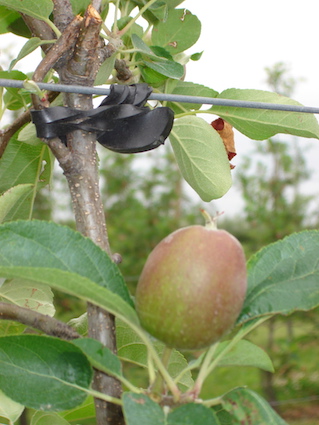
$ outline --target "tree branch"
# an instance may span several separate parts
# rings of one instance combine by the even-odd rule
[[[60,31],[63,32],[73,19],[74,17],[71,4],[69,0],[53,0],[54,7],[53,11],[53,15],[55,24]]]
[[[31,121],[31,117],[30,110],[27,110],[14,120],[15,121],[4,129],[0,130],[0,160],[11,138],[16,132],[20,130],[23,126]],[[59,94],[58,92],[48,91],[48,101],[51,103]]]
[[[20,128],[31,120],[30,112],[31,111],[27,110],[14,121],[11,125],[6,128],[2,130],[0,130],[0,158],[1,158],[10,140],[10,139]]]
[[[100,12],[102,0],[91,0],[92,7],[98,11],[99,12]]]
[[[68,58],[72,52],[78,38],[82,20],[81,16],[76,16],[66,28],[59,39],[56,42],[49,50],[44,58],[40,63],[33,74],[32,79],[37,82],[42,81],[51,68],[55,68],[59,69],[66,63]]]
[[[58,320],[47,315],[42,314],[35,311],[12,304],[0,302],[0,319],[5,320],[13,320],[33,328],[39,330],[47,335],[61,338],[65,340],[70,340],[75,339],[81,337],[73,328],[62,322]]]
[[[56,38],[56,35],[52,29],[46,22],[39,20],[24,14],[22,14],[22,17],[26,24],[30,30],[33,37],[38,37],[44,40],[52,40]],[[50,49],[51,45],[43,45],[42,48],[44,52],[46,52]]]

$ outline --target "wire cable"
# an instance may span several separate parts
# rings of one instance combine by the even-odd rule
[[[276,104],[263,102],[246,101],[227,99],[193,96],[158,93],[153,93],[149,96],[149,100],[166,101],[184,103],[206,104],[210,105],[232,107],[255,109],[274,110],[291,112],[306,113],[319,114],[319,107],[310,107],[299,105]],[[41,90],[48,90],[60,92],[73,93],[92,95],[110,95],[110,88],[92,87],[45,83],[36,83]],[[24,81],[8,79],[0,79],[0,87],[24,88]]]

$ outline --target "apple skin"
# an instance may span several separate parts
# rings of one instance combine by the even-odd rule
[[[150,334],[163,342],[168,346],[179,349],[196,350],[204,348],[217,341],[232,328],[242,308],[246,293],[247,281],[245,256],[241,245],[238,240],[226,231],[213,229],[198,225],[194,225],[177,230],[161,241],[150,254],[145,264],[138,283],[136,293],[136,308],[142,325]]]

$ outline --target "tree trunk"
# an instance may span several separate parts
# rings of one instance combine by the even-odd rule
[[[96,75],[102,60],[101,55],[108,53],[99,35],[102,21],[98,13],[92,5],[88,7],[83,19],[79,17],[73,17],[71,5],[69,0],[54,0],[54,20],[56,25],[62,33],[58,41],[47,51],[47,55],[38,67],[34,75],[34,81],[41,81],[50,68],[54,67],[59,74],[61,83],[88,86],[93,86]],[[94,134],[77,130],[67,135],[67,147],[58,138],[47,140],[48,144],[63,170],[68,182],[72,200],[77,230],[91,239],[111,256],[111,250],[109,245],[103,206],[100,195],[96,148],[96,139]],[[91,304],[87,304],[89,336],[96,339],[116,353],[116,341],[114,317],[107,312]],[[96,424],[123,425],[124,420],[120,406],[97,399],[95,399],[96,419]],[[116,398],[121,398],[122,389],[119,381],[99,371],[95,371],[93,385],[93,389]],[[66,94],[64,100],[65,106],[81,110],[92,109],[92,96],[77,94]],[[43,27],[43,22],[25,17],[26,22],[32,30],[33,34],[42,38],[53,38],[50,28]],[[34,96],[33,101],[35,107],[40,109],[49,105]],[[100,0],[95,0],[94,5],[99,8]]]

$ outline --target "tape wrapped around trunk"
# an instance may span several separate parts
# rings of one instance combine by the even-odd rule
[[[168,136],[173,126],[174,114],[172,110],[166,107],[151,109],[144,105],[153,90],[146,84],[137,84],[133,85],[110,85],[110,95],[106,97],[96,109],[84,111],[65,107],[54,107],[31,111],[32,120],[36,127],[37,137],[48,139],[58,137],[65,143],[67,134],[75,130],[81,130],[96,133],[98,142],[106,148],[121,153],[135,153],[147,151],[156,148],[162,144]]]

